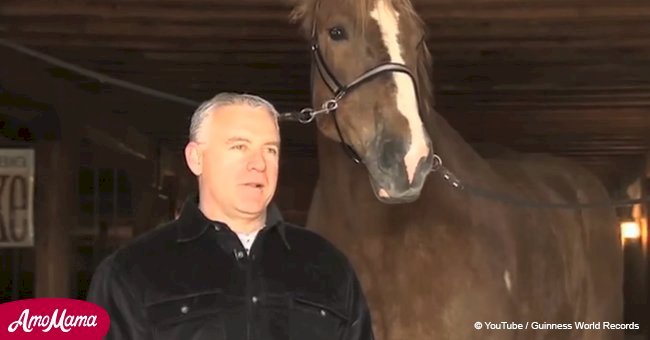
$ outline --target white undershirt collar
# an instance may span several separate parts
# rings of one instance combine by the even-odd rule
[[[256,230],[252,232],[247,234],[245,233],[236,233],[245,249],[248,255],[250,252],[251,247],[259,232],[263,227],[261,228]]]

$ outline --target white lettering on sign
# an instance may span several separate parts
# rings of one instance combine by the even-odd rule
[[[34,235],[33,220],[34,152],[30,149],[0,149],[0,247],[26,247],[33,246]]]
[[[2,155],[1,157],[0,155],[0,168],[23,168],[27,167],[27,161],[25,157],[23,156],[6,156]]]

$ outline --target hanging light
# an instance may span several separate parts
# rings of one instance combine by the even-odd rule
[[[641,230],[640,226],[638,222],[633,220],[627,220],[620,223],[621,232],[621,236],[623,240],[638,239],[641,237]]]

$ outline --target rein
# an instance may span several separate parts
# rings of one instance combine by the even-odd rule
[[[436,172],[440,174],[442,178],[454,188],[468,193],[477,196],[521,207],[540,208],[571,209],[606,207],[620,207],[629,206],[650,201],[650,196],[643,197],[638,199],[607,200],[594,202],[582,203],[584,202],[570,203],[538,202],[539,201],[524,200],[508,195],[468,184],[464,184],[448,169],[443,165],[440,157],[434,153],[434,163],[430,173]]]

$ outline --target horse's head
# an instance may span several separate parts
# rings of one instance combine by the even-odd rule
[[[320,115],[317,121],[320,131],[329,138],[342,143],[352,158],[364,163],[368,170],[375,194],[380,201],[391,203],[409,202],[418,198],[426,177],[430,171],[434,160],[431,142],[423,121],[431,107],[431,97],[428,70],[430,60],[425,46],[423,25],[407,0],[297,0],[299,4],[294,11],[294,19],[301,19],[306,33],[312,44],[312,101],[319,107],[328,101],[332,104],[336,101],[337,109],[326,115]]]

